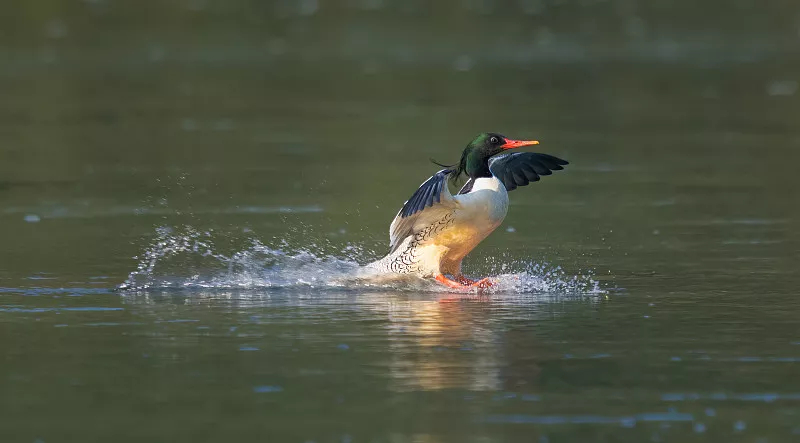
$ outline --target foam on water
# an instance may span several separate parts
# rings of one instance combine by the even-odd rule
[[[268,246],[253,237],[247,239],[248,245],[237,251],[225,254],[215,244],[213,231],[204,232],[188,227],[180,228],[180,232],[164,227],[157,229],[155,239],[138,259],[138,266],[117,289],[129,291],[177,288],[235,289],[308,287],[330,289],[388,288],[400,290],[443,292],[448,290],[436,282],[407,275],[380,275],[361,266],[377,258],[378,254],[359,246],[347,245],[337,254],[324,253],[315,244],[305,248],[291,248],[286,240],[276,240],[277,246]],[[590,274],[570,276],[560,268],[526,261],[492,257],[485,260],[490,275],[497,283],[491,288],[482,292],[524,294],[528,293],[597,294],[604,292]]]

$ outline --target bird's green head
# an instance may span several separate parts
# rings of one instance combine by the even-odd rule
[[[509,149],[539,144],[539,142],[534,140],[513,140],[497,133],[483,133],[479,135],[467,145],[462,154],[461,159],[455,172],[452,176],[454,181],[462,174],[466,174],[469,178],[490,177],[491,175],[488,166],[488,162],[491,157]]]

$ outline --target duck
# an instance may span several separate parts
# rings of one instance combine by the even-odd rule
[[[389,252],[382,258],[370,263],[366,267],[383,274],[412,274],[424,279],[431,278],[451,289],[487,288],[496,283],[489,278],[470,279],[462,274],[462,260],[480,243],[501,225],[508,211],[509,203],[508,193],[519,187],[538,181],[569,164],[566,160],[547,154],[531,152],[506,152],[510,150],[539,144],[538,140],[515,140],[493,132],[480,133],[465,147],[458,163],[448,166],[436,162],[442,169],[423,182],[398,211],[389,228]],[[450,191],[448,183],[457,184],[461,176],[466,176],[466,181],[454,196]]]

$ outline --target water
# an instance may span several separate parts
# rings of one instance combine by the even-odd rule
[[[86,441],[469,442],[654,441],[788,442],[800,439],[799,208],[796,166],[800,149],[796,9],[790,5],[676,5],[639,8],[631,2],[449,2],[444,6],[386,0],[331,6],[325,2],[174,2],[156,7],[102,1],[21,3],[0,8],[0,236],[0,441]],[[386,253],[390,220],[415,188],[437,169],[428,158],[451,163],[470,139],[483,130],[542,141],[536,149],[571,161],[565,171],[513,192],[507,220],[464,263],[470,277],[492,276],[500,283],[489,291],[453,294],[420,279],[376,283],[359,279],[360,266]]]

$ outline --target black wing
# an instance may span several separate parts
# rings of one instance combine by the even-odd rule
[[[497,156],[489,160],[489,168],[492,174],[502,182],[508,191],[512,191],[518,187],[527,185],[531,182],[540,181],[540,176],[547,175],[551,175],[553,170],[562,170],[564,165],[568,165],[568,162],[559,158],[546,154],[527,152],[522,152]]]
[[[427,207],[433,206],[434,203],[439,203],[441,198],[441,191],[446,185],[447,176],[452,171],[448,169],[443,169],[435,174],[426,181],[417,189],[403,206],[398,215],[400,218],[405,218],[423,210]]]
[[[471,192],[472,189],[474,185],[474,179],[470,178],[468,180],[462,187],[457,194],[458,195],[465,194]]]

